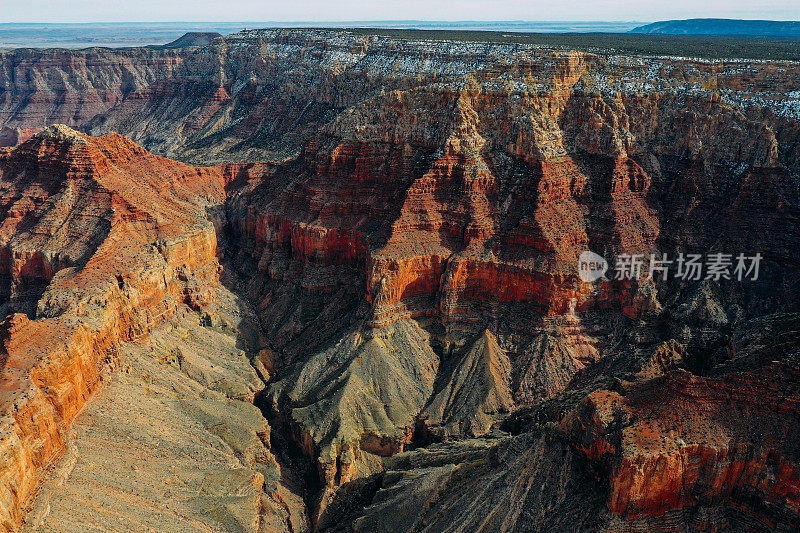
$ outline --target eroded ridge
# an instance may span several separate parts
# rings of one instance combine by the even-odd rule
[[[154,478],[181,480],[193,462],[183,455],[172,478],[160,466],[134,474],[131,485],[99,478],[90,464],[109,459],[97,445],[119,424],[135,434],[122,444],[135,451],[148,435],[116,400],[137,393],[144,415],[156,404],[165,408],[154,448],[170,441],[189,455],[210,453],[209,470],[172,494],[153,516],[194,524],[239,524],[244,528],[440,531],[457,523],[465,532],[539,529],[794,529],[798,522],[797,423],[799,197],[793,64],[705,62],[666,58],[610,57],[505,44],[420,42],[322,31],[245,31],[187,52],[177,69],[81,125],[96,133],[116,128],[157,152],[195,161],[273,159],[268,163],[224,163],[204,168],[163,160],[115,133],[96,138],[55,126],[0,154],[3,190],[3,304],[8,311],[3,389],[8,393],[5,500],[21,510],[43,477],[47,478],[29,524],[56,524],[66,510],[85,486],[113,500],[121,524],[157,497],[146,490],[134,506],[126,495]],[[588,249],[612,261],[621,254],[742,253],[764,257],[759,279],[579,279],[576,258]],[[94,389],[118,365],[131,370],[113,379],[75,427],[75,454],[47,477],[44,469],[63,449],[68,427]],[[210,448],[184,442],[184,433],[208,440]],[[25,513],[9,511],[6,523],[13,528]]]

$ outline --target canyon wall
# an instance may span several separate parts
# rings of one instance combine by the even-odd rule
[[[0,152],[2,191],[3,306],[7,316],[3,326],[1,522],[8,531],[16,529],[33,503],[32,498],[50,468],[65,469],[55,462],[70,444],[69,427],[90,399],[122,364],[127,375],[144,373],[121,354],[131,342],[158,347],[156,332],[168,337],[164,323],[188,322],[200,336],[203,315],[212,327],[221,315],[240,315],[235,304],[221,297],[228,293],[220,282],[215,218],[208,213],[223,202],[230,169],[193,168],[155,156],[118,134],[93,139],[62,125],[49,127],[18,147]],[[195,403],[225,420],[242,420],[231,428],[255,440],[238,454],[241,469],[263,464],[264,474],[253,472],[256,495],[251,513],[256,526],[268,512],[258,495],[267,476],[272,492],[277,491],[277,464],[268,451],[269,428],[252,402],[265,383],[250,365],[249,356],[259,348],[257,341],[237,357],[222,362],[208,379],[198,377],[196,368],[189,376],[213,390],[222,398],[202,396],[217,407],[203,405],[199,396]],[[59,522],[57,505],[52,501],[43,514],[56,522],[41,527],[82,529],[96,523],[96,515],[85,522],[74,519]],[[189,354],[174,361],[184,370],[205,361],[195,346]],[[77,475],[85,470],[84,458],[70,455],[71,465],[67,470]],[[227,326],[234,344],[243,342],[237,319]],[[136,506],[124,504],[129,521],[136,515]],[[168,432],[175,421],[166,418],[159,430]],[[141,416],[152,417],[158,410],[149,413],[141,399]],[[227,386],[222,379],[224,368],[231,368]],[[167,379],[168,391],[180,381]],[[152,509],[141,512],[154,520]],[[77,449],[83,450],[86,441],[78,441]],[[194,453],[211,453],[211,447]],[[177,348],[166,350],[174,357]],[[185,392],[180,397],[192,402]],[[107,474],[102,468],[95,476]]]
[[[252,333],[244,354],[260,378],[246,395],[268,416],[276,458],[242,463],[260,473],[269,504],[259,503],[255,527],[276,521],[283,527],[438,531],[457,521],[464,532],[550,528],[697,530],[792,528],[799,524],[797,450],[785,441],[796,438],[800,187],[797,145],[800,81],[795,63],[606,56],[512,44],[412,41],[321,30],[252,30],[191,49],[64,52],[8,51],[3,66],[26,59],[37,86],[8,75],[0,123],[17,142],[70,108],[69,124],[95,135],[116,130],[161,155],[214,167],[192,167],[154,156],[116,133],[94,138],[57,126],[2,152],[1,300],[7,311],[3,380],[9,380],[8,460],[3,471],[7,528],[18,524],[47,463],[62,450],[68,424],[116,363],[115,345],[135,361],[154,330],[168,347],[179,342],[159,328],[174,316],[195,313],[201,328],[208,310],[235,296]],[[591,249],[612,263],[623,254],[762,254],[759,279],[613,279],[584,282],[577,275],[577,256]],[[105,87],[90,106],[56,77]],[[125,378],[102,399],[132,386]]]
[[[142,91],[147,91],[160,80],[171,77],[182,62],[182,50],[149,49],[143,48],[115,50],[97,48],[84,50],[44,49],[0,50],[0,125],[3,129],[0,135],[0,146],[13,145],[12,141],[25,140],[32,129],[39,129],[58,123],[75,127],[84,125],[94,117],[108,111],[122,100],[140,98]]]

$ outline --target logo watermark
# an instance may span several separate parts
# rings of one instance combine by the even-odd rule
[[[741,253],[737,255],[716,252],[707,254],[679,254],[672,258],[664,253],[660,257],[655,254],[620,254],[616,257],[612,280],[637,280],[644,279],[651,280],[657,277],[662,280],[677,279],[690,281],[709,280],[718,281],[722,279],[742,281],[746,279],[753,281],[758,279],[762,257],[760,253],[750,256]],[[591,251],[584,251],[578,258],[578,275],[583,282],[594,282],[601,279],[606,279],[605,274],[609,268],[608,262],[601,256]]]
[[[583,251],[579,257],[578,267],[578,271],[580,279],[585,282],[593,282],[602,279],[606,279],[605,274],[608,269],[608,262],[602,256],[590,251]]]

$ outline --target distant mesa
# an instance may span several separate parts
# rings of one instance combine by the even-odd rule
[[[777,38],[800,38],[800,22],[792,21],[750,20],[724,19],[688,19],[686,20],[673,20],[657,22],[635,28],[630,33],[662,34],[679,35],[704,35],[766,37]]]
[[[179,38],[171,42],[161,46],[158,48],[165,48],[169,49],[199,46],[205,46],[211,43],[214,39],[222,37],[222,34],[214,32],[188,32]]]

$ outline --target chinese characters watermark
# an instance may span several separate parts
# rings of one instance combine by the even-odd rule
[[[671,258],[668,254],[617,254],[613,273],[609,276],[616,280],[660,279],[665,281],[671,278],[690,281],[709,280],[718,281],[722,279],[729,280],[734,279],[740,281],[747,279],[754,281],[758,279],[762,257],[760,253],[750,256],[741,253],[737,255],[715,252],[704,255],[679,253]],[[606,260],[594,252],[586,251],[580,255],[578,263],[578,273],[582,281],[590,283],[604,278],[609,266]]]

